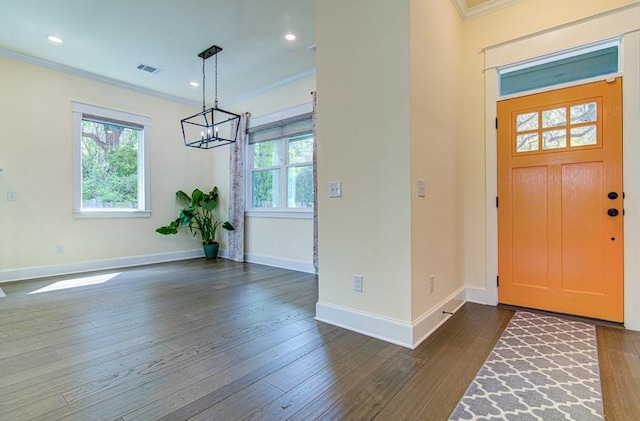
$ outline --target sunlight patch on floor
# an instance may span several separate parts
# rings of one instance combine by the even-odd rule
[[[6,297],[6,295],[0,287],[0,298]]]
[[[100,284],[107,282],[120,274],[120,272],[116,273],[106,274],[71,279],[55,282],[49,285],[29,293],[30,294],[42,293],[85,286]]]

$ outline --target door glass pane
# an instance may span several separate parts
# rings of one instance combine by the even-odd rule
[[[595,122],[597,119],[597,103],[593,102],[594,103],[590,103],[573,106],[571,108],[571,124],[575,124],[587,122]]]
[[[518,114],[516,118],[516,128],[518,132],[533,130],[538,129],[538,112],[532,112],[534,113]]]
[[[543,128],[548,128],[562,126],[566,126],[566,107],[550,110],[546,110],[542,112],[542,120]]]
[[[593,145],[597,144],[597,134],[596,125],[590,125],[584,126],[571,128],[571,145],[572,147],[576,146]]]
[[[543,149],[553,149],[562,148],[566,147],[566,130],[551,130],[543,131]]]
[[[280,207],[280,169],[275,169],[273,170],[268,170],[254,171],[252,174],[252,200],[254,208],[267,208]]]
[[[535,151],[539,149],[539,137],[538,133],[530,133],[526,134],[518,135],[516,140],[517,142],[516,151],[519,152]]]

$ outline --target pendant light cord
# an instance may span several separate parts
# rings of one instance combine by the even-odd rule
[[[214,108],[218,108],[218,59],[217,54],[214,57],[215,61],[215,65],[214,94],[215,95]],[[205,95],[205,60],[206,60],[203,56],[202,65],[202,110],[204,111],[206,110]]]
[[[202,65],[202,108],[203,112],[204,112],[206,108],[205,101],[205,59],[203,56]]]
[[[218,58],[217,53],[214,57],[215,61],[215,77],[214,96],[215,94],[214,103],[214,107],[218,109]]]

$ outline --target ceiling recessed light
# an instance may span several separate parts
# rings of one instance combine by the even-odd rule
[[[49,34],[48,36],[47,34],[47,39],[51,42],[56,44],[60,44],[64,42],[63,41],[59,36],[51,34]]]
[[[195,81],[191,81],[193,82],[190,82],[190,85],[193,87],[197,87],[201,85],[197,82]]]
[[[285,39],[289,41],[293,41],[296,40],[297,36],[295,34],[291,33],[287,33],[284,37]]]

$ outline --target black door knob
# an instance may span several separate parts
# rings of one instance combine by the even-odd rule
[[[608,198],[612,200],[614,200],[618,198],[618,194],[615,192],[612,192],[608,193]]]
[[[619,211],[618,210],[614,208],[609,208],[607,212],[609,216],[614,217],[618,215],[619,213]]]

